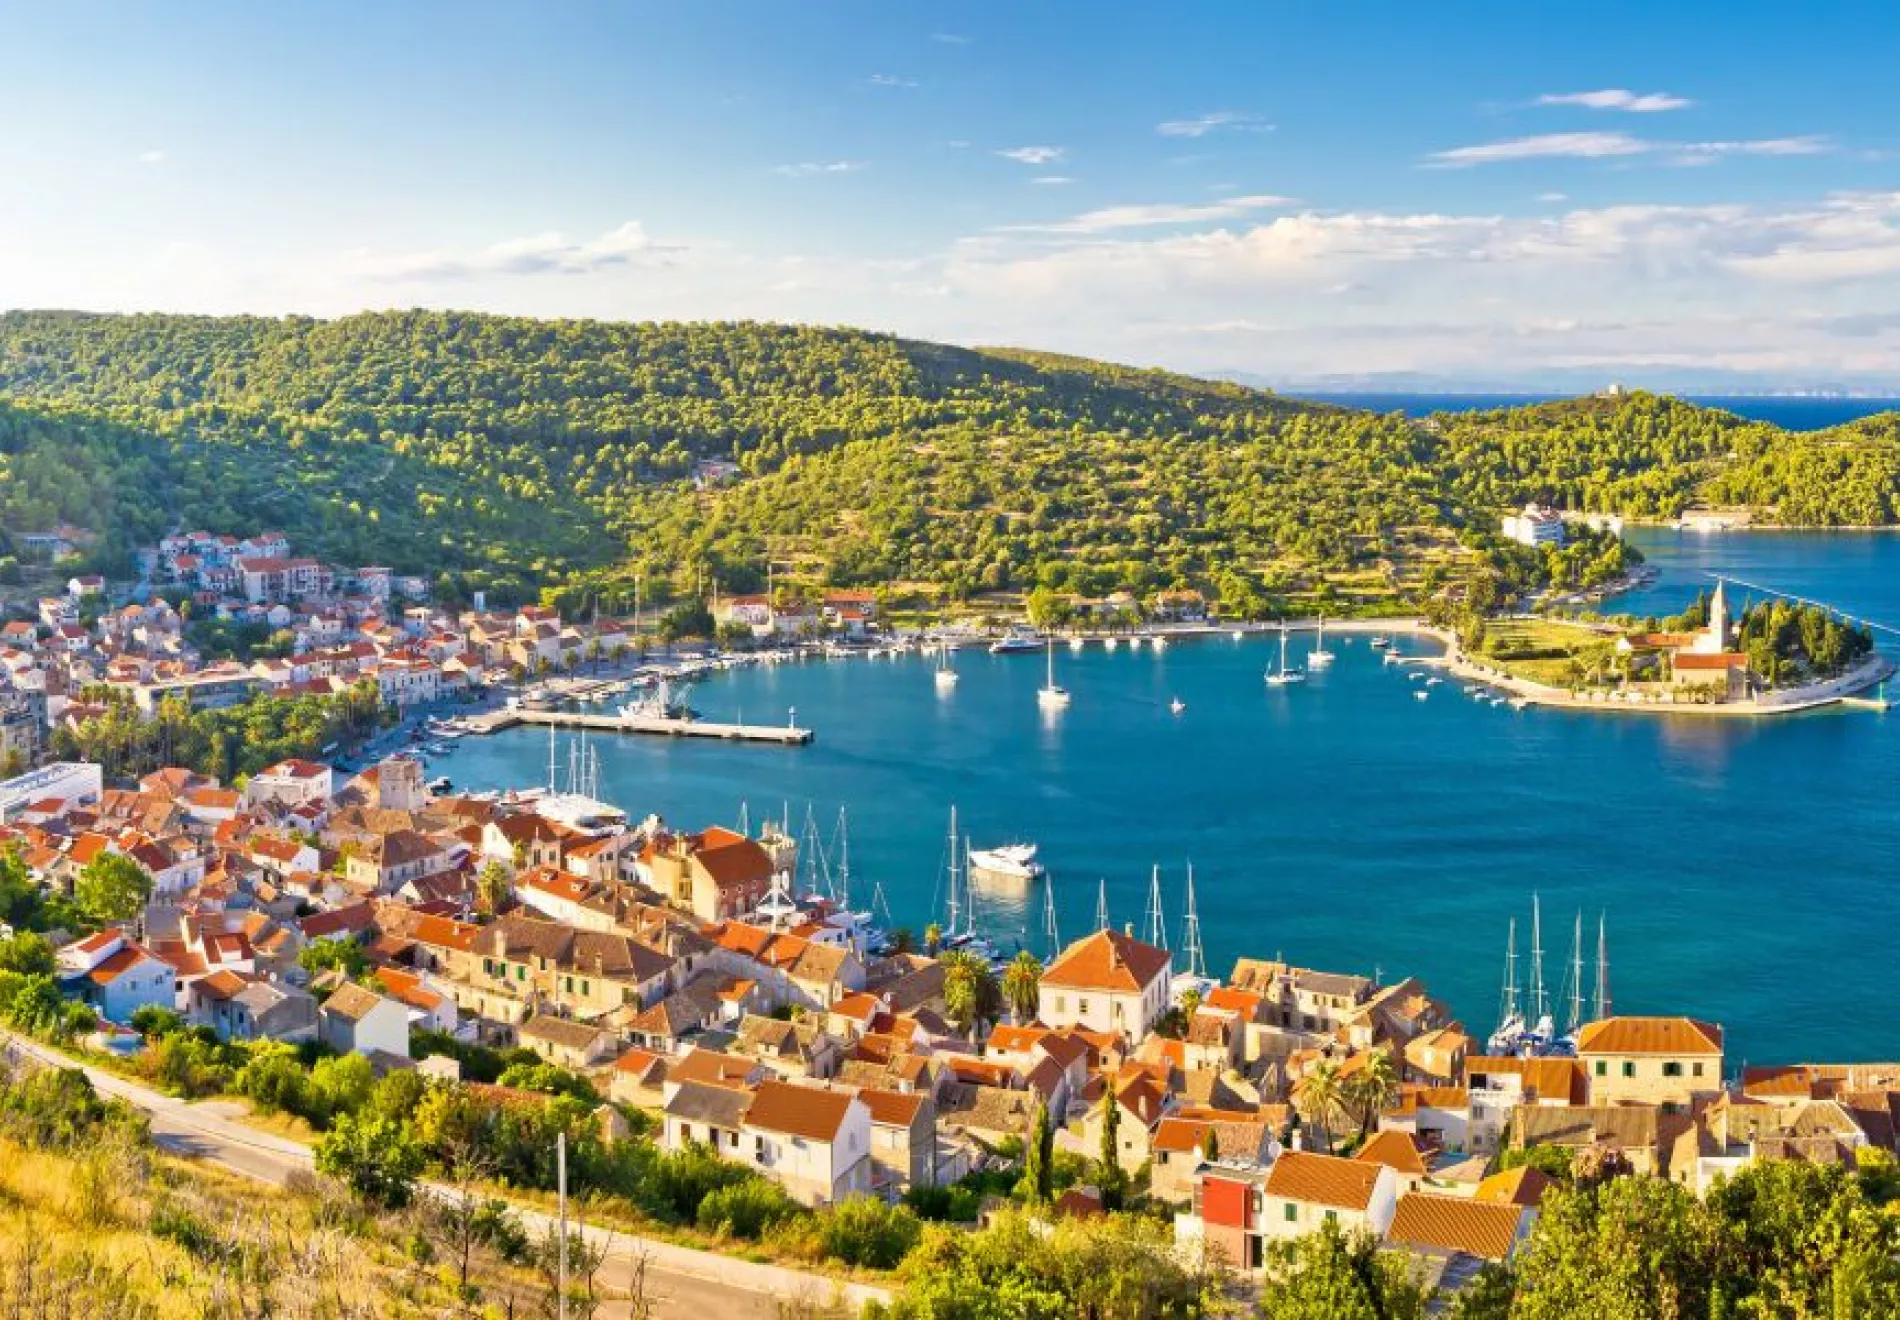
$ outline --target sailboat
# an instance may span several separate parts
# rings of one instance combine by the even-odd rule
[[[954,689],[960,676],[951,664],[951,648],[948,642],[944,640],[938,647],[939,662],[935,670],[934,677],[935,686],[940,693]]]
[[[1065,708],[1070,704],[1070,693],[1056,683],[1053,668],[1053,638],[1046,645],[1047,676],[1045,685],[1038,689],[1037,697],[1039,706],[1046,710],[1055,710]]]
[[[1498,1057],[1510,1057],[1516,1054],[1525,1031],[1525,1023],[1519,1007],[1516,974],[1515,917],[1510,918],[1504,979],[1501,996],[1498,1027],[1488,1042],[1488,1053]]]
[[[1322,669],[1330,666],[1335,658],[1333,653],[1325,649],[1324,618],[1323,614],[1319,616],[1316,641],[1314,647],[1309,653],[1306,664],[1307,669]]]
[[[1284,624],[1280,629],[1280,654],[1279,667],[1277,671],[1270,670],[1267,674],[1265,680],[1268,685],[1276,687],[1304,682],[1305,675],[1301,671],[1288,669],[1286,659],[1288,636]]]

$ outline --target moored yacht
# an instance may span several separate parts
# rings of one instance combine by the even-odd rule
[[[1038,846],[1032,843],[1010,843],[987,849],[972,849],[967,854],[970,879],[974,880],[979,877],[1024,882],[1040,879],[1044,872],[1042,864],[1037,860]]]

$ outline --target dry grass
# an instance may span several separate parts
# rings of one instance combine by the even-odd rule
[[[502,1315],[509,1296],[519,1316],[531,1287],[524,1276],[490,1261],[483,1279],[486,1303],[458,1307],[440,1266],[429,1261],[418,1217],[371,1217],[337,1193],[314,1184],[294,1190],[274,1189],[108,1137],[82,1155],[67,1157],[0,1142],[0,1320],[238,1320],[265,1314],[285,1320],[379,1320],[383,1318]]]

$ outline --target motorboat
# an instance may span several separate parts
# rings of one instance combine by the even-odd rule
[[[987,877],[1028,882],[1041,878],[1045,872],[1042,864],[1037,860],[1038,846],[1032,843],[1010,843],[987,849],[974,849],[968,852],[968,864],[972,878],[980,874]]]

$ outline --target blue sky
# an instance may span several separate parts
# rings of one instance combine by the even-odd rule
[[[1575,368],[1743,371],[1779,377],[1900,380],[1900,88],[1890,71],[1900,18],[1893,4],[1339,3],[677,3],[221,5],[17,4],[0,2],[0,76],[13,122],[0,138],[0,305],[324,314],[411,304],[623,319],[749,317],[855,324],[959,342],[1025,344],[1182,367],[1283,377],[1394,372],[1530,376]]]

